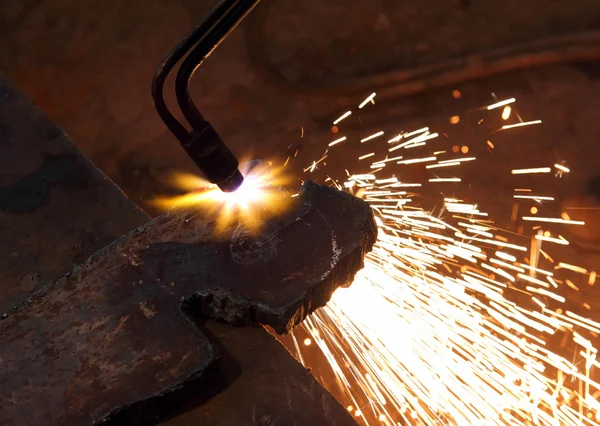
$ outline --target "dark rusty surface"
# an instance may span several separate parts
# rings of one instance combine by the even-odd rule
[[[43,289],[0,322],[2,369],[0,373],[0,424],[38,424],[48,420],[57,424],[87,424],[115,414],[135,422],[147,420],[157,413],[153,410],[140,410],[141,402],[178,388],[188,380],[201,377],[215,359],[212,347],[181,311],[204,315],[239,325],[258,321],[284,333],[315,309],[325,304],[335,288],[348,283],[362,266],[364,253],[374,244],[376,230],[372,214],[366,203],[334,189],[307,182],[293,205],[252,238],[237,225],[223,233],[215,233],[216,222],[196,212],[181,214],[165,213],[96,253],[85,263]]]
[[[51,280],[71,269],[74,263],[81,263],[97,249],[111,242],[117,237],[147,220],[146,215],[134,204],[71,143],[65,133],[50,121],[24,96],[0,74],[0,254],[0,313],[25,298],[41,283]]]
[[[201,326],[204,333],[218,340],[221,354],[219,376],[214,378],[221,386],[226,387],[228,391],[213,395],[200,394],[185,407],[187,411],[159,424],[162,426],[218,425],[227,426],[237,425],[276,426],[328,426],[357,425],[352,417],[328,393],[324,392],[309,370],[303,368],[281,344],[261,327],[234,328],[212,320]],[[198,403],[210,396],[210,401],[204,404]]]
[[[44,285],[71,268],[73,263],[99,249],[118,235],[147,221],[147,217],[108,179],[74,148],[66,135],[51,122],[7,80],[0,76],[0,145],[2,149],[0,175],[4,205],[21,206],[17,211],[0,210],[0,300],[23,300],[33,288],[28,281],[26,290],[19,284],[30,279],[29,270],[40,274],[35,281]],[[187,386],[171,390],[170,397],[158,394],[146,404],[139,404],[114,417],[115,421],[130,419],[132,423],[177,405],[185,398],[197,397],[164,424],[207,424],[216,425],[251,424],[259,421],[273,426],[300,423],[343,425],[354,424],[353,420],[328,392],[323,389],[262,327],[238,328],[209,321],[206,327],[194,334],[192,325],[181,316],[182,328],[188,330],[198,344],[191,350],[221,356],[205,367],[215,373],[201,381],[188,381]],[[58,424],[52,416],[44,417],[44,412],[74,410],[74,406],[61,406],[59,388],[48,388],[49,396],[36,406],[31,405],[41,389],[33,387],[35,377],[21,376],[29,389],[19,395],[18,388],[10,388],[3,382],[0,409],[16,404],[24,410],[31,406],[30,415],[39,419],[39,424]],[[103,378],[110,364],[89,364]],[[28,341],[32,347],[39,343],[40,334],[35,328]],[[37,379],[45,377],[44,366],[30,359],[32,368],[39,367]],[[61,360],[48,344],[45,355],[57,362]],[[38,203],[23,212],[24,200]],[[1,357],[0,372],[6,371],[6,357]],[[23,354],[12,354],[14,360],[27,360]],[[67,363],[74,361],[67,352],[62,359]],[[75,388],[65,398],[73,397],[80,390]],[[14,191],[15,187],[35,189],[31,191]],[[140,381],[137,385],[143,390],[148,381]],[[97,303],[90,299],[89,306],[92,311]],[[6,347],[4,338],[0,337],[0,347]],[[68,172],[53,166],[66,165]],[[32,421],[11,422],[20,426]],[[134,307],[133,313],[140,313],[140,305]],[[7,322],[0,320],[0,327],[6,327]],[[299,404],[287,404],[290,398]],[[72,296],[64,305],[72,304]],[[129,355],[133,361],[133,351],[128,351]],[[112,336],[108,328],[108,342]]]

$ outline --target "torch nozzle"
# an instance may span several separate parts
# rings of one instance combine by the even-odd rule
[[[222,182],[216,185],[224,192],[233,192],[240,188],[244,181],[244,177],[240,171],[237,168],[233,175],[229,178]]]
[[[201,130],[195,130],[190,133],[188,139],[182,145],[185,151],[198,167],[209,182],[216,184],[223,192],[232,192],[238,189],[245,179],[238,168],[239,164],[237,159],[218,134],[214,129],[211,124],[205,121]]]

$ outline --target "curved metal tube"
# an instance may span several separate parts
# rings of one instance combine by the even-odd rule
[[[210,54],[253,8],[260,0],[222,0],[191,33],[187,36],[166,56],[157,69],[152,82],[152,95],[156,111],[167,127],[179,141],[186,152],[210,181],[216,184],[224,191],[235,191],[243,183],[243,177],[238,168],[238,161],[211,125],[205,119],[196,107],[189,93],[189,84],[196,70]],[[189,52],[177,74],[175,85],[177,102],[191,128],[191,132],[171,113],[164,99],[164,87],[166,79],[174,67]]]
[[[168,108],[164,99],[164,84],[169,74],[177,63],[184,57],[193,46],[208,33],[222,13],[226,2],[222,0],[208,16],[207,16],[179,43],[172,49],[159,65],[152,80],[152,96],[156,110],[162,120],[170,131],[176,136],[179,141],[183,143],[188,136],[188,132],[184,126],[178,121]]]
[[[204,36],[186,58],[180,68],[177,74],[175,86],[177,101],[186,119],[194,129],[199,130],[204,124],[205,120],[196,107],[189,93],[189,84],[196,70],[212,52],[229,34],[250,11],[258,4],[260,0],[225,0],[207,17],[207,21],[214,22],[213,26],[205,32]]]

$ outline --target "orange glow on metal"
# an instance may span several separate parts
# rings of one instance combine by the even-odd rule
[[[182,195],[158,197],[152,201],[153,205],[164,210],[184,210],[197,209],[217,219],[217,231],[225,229],[236,221],[242,222],[250,230],[258,231],[266,216],[273,213],[280,211],[286,207],[289,197],[283,195],[280,188],[288,183],[288,178],[282,173],[283,167],[272,168],[262,164],[250,170],[243,162],[239,167],[245,178],[243,183],[239,189],[233,192],[223,192],[219,188],[200,177],[189,173],[174,173],[171,177],[170,182],[173,188],[188,192]]]

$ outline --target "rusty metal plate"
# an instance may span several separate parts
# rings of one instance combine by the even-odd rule
[[[147,216],[132,202],[73,145],[66,134],[53,123],[14,86],[0,74],[0,312],[3,312],[27,297],[38,287],[69,271],[74,264],[81,263],[98,249],[108,244],[116,238],[148,220]]]
[[[6,402],[0,408],[0,423],[35,424],[49,420],[61,424],[88,424],[126,411],[131,414],[145,401],[178,388],[189,380],[203,376],[215,359],[213,348],[181,310],[239,325],[257,322],[270,325],[279,332],[287,331],[315,309],[325,304],[336,287],[349,283],[362,266],[364,254],[372,247],[376,237],[376,228],[371,210],[365,202],[333,189],[306,181],[295,205],[251,238],[238,224],[224,233],[215,234],[216,222],[194,212],[183,214],[164,214],[99,251],[85,263],[43,289],[0,322],[0,399]],[[158,414],[146,410],[137,420]]]

